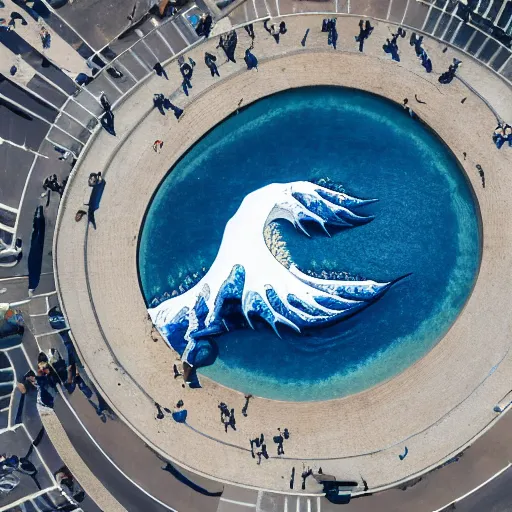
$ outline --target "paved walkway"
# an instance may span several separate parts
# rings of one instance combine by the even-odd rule
[[[381,45],[389,33],[387,26],[379,23],[366,48],[367,56],[327,51],[319,17],[288,20],[289,32],[278,47],[258,25],[256,53],[260,59],[296,51],[306,28],[311,28],[307,49],[323,49],[321,53],[306,52],[263,62],[258,73],[237,73],[241,65],[222,65],[221,76],[226,78],[228,66],[235,75],[201,97],[204,84],[212,83],[200,66],[196,71],[192,99],[180,124],[149,109],[152,92],[168,93],[179,86],[175,70],[169,83],[152,79],[130,97],[116,115],[118,139],[101,132],[75,174],[61,212],[60,230],[55,252],[61,295],[77,344],[89,371],[120,415],[156,449],[201,473],[225,480],[277,490],[289,490],[287,481],[292,466],[311,459],[340,478],[366,479],[372,488],[391,484],[439,463],[448,453],[456,453],[495,417],[491,407],[510,390],[507,330],[508,319],[499,317],[499,305],[507,302],[511,284],[503,280],[510,265],[509,205],[498,196],[510,186],[511,153],[496,151],[489,138],[496,121],[485,105],[458,81],[443,89],[437,84],[436,75],[425,76],[411,48],[402,45],[403,62],[399,65],[384,58]],[[261,96],[284,88],[315,83],[352,85],[400,100],[417,92],[428,104],[417,109],[420,116],[438,131],[459,157],[464,150],[469,154],[464,166],[479,198],[484,227],[484,251],[478,283],[468,305],[445,339],[421,361],[393,380],[354,397],[311,405],[279,403],[258,399],[251,406],[251,417],[227,438],[218,422],[218,400],[241,407],[244,397],[208,381],[202,391],[185,390],[164,377],[169,375],[175,356],[162,344],[154,344],[149,337],[150,328],[138,286],[136,267],[136,239],[146,204],[171,163],[209,128],[235,109],[240,97],[246,104]],[[263,431],[269,435],[285,423],[294,434],[295,443],[290,443],[286,458],[272,460],[258,468],[247,452],[247,439]],[[81,206],[87,189],[86,175],[105,168],[107,185],[97,217],[98,230],[85,232],[85,223],[75,223],[74,214]],[[168,421],[155,421],[155,409],[148,396],[168,407],[182,397],[189,411],[190,425],[204,435]],[[438,43],[425,41],[436,70],[445,71],[455,52],[442,53]],[[354,20],[340,21],[340,49],[353,47]],[[498,98],[508,93],[506,86],[495,77],[487,78]],[[483,192],[474,165],[479,162],[487,171],[487,188]],[[150,147],[155,138],[165,139],[167,151],[155,156]],[[204,50],[214,51],[214,42],[190,54],[199,63]],[[402,463],[397,459],[406,439],[411,453]],[[239,53],[250,43],[240,34]],[[446,394],[447,375],[454,375]],[[322,429],[316,424],[318,416],[325,420]],[[84,254],[84,233],[87,237],[87,249]],[[175,101],[185,106],[184,96]],[[459,100],[468,95],[465,105]]]

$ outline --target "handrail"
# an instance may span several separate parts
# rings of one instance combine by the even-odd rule
[[[386,19],[371,17],[375,20],[397,26],[401,25],[409,29],[423,34],[427,37],[443,43],[452,47],[484,66],[495,74],[510,86],[512,86],[512,82],[498,71],[493,68],[488,64],[480,60],[475,56],[468,53],[467,51],[422,30],[405,24],[400,24]],[[104,70],[108,69],[116,61],[141,41],[161,27],[175,20],[177,14],[149,32],[121,53],[106,66],[99,71],[95,78]],[[139,80],[116,100],[112,104],[113,108],[126,98],[130,94],[141,84],[154,74],[152,70]],[[172,61],[204,41],[206,37],[201,37],[179,52],[170,56],[167,60],[161,64],[165,66]],[[499,121],[502,121],[501,117],[488,101],[481,95],[466,81],[458,76],[458,78],[487,105]],[[331,15],[334,13],[328,12],[307,12],[303,13],[294,13],[283,15],[280,18],[303,15]],[[253,20],[231,27],[229,31],[240,28],[247,24],[256,22],[267,18],[258,18],[257,20]],[[336,16],[341,17],[367,17],[362,15],[343,13],[337,13]],[[425,3],[425,0],[415,0],[437,9],[442,10],[432,4]],[[463,21],[458,16],[448,13],[444,13],[450,15],[451,17]],[[87,91],[91,96],[96,97],[84,86],[82,89]],[[507,47],[496,41],[500,45],[507,50],[510,51]],[[493,40],[493,38],[482,32],[488,37]],[[480,30],[476,26],[475,30]],[[93,135],[93,131],[89,137]]]
[[[93,81],[106,70],[110,67],[115,66],[115,62],[122,56],[124,55],[136,45],[154,33],[162,27],[172,22],[179,16],[181,16],[181,13],[177,13],[171,17],[167,20],[155,27],[146,34],[145,34],[130,46],[124,50],[113,59],[104,67],[99,70],[93,78]],[[197,41],[193,41],[189,45],[195,44]],[[199,38],[198,41],[202,40],[205,38]],[[102,50],[108,46],[107,44]],[[196,3],[193,5],[197,7]]]
[[[511,49],[502,43],[491,35],[472,23],[471,24],[471,20],[466,21],[455,13],[454,12],[450,13],[434,4],[429,3],[427,0],[415,0],[418,2],[425,5],[429,6],[429,7],[441,12],[443,14],[448,14],[452,19],[456,19],[462,22],[486,36],[493,41],[503,48],[509,51],[512,51]],[[499,27],[493,23],[493,25],[501,30],[504,30]]]

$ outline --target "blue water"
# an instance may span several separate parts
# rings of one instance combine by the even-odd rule
[[[178,287],[184,277],[212,264],[219,247],[225,225],[247,193],[270,183],[327,178],[342,185],[347,193],[364,198],[379,198],[379,202],[364,208],[364,213],[374,213],[375,221],[328,238],[320,233],[309,239],[284,222],[280,227],[294,261],[304,270],[340,270],[379,281],[388,281],[412,271],[412,275],[394,286],[382,299],[355,316],[332,327],[313,330],[300,335],[285,331],[281,340],[268,328],[260,325],[257,330],[237,330],[216,338],[220,354],[214,365],[200,369],[200,373],[236,390],[279,400],[324,400],[355,393],[393,377],[427,353],[450,328],[471,292],[478,270],[480,258],[479,214],[469,185],[453,156],[441,140],[419,122],[410,118],[399,105],[361,91],[330,87],[316,87],[286,91],[261,100],[215,127],[182,158],[163,182],[149,208],[140,241],[139,270],[146,301]]]

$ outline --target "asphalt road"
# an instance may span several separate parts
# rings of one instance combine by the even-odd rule
[[[67,434],[73,445],[86,464],[93,469],[94,474],[120,503],[129,511],[160,512],[167,512],[169,509],[160,505],[153,500],[142,493],[135,485],[114,469],[108,460],[99,452],[86,434],[84,434],[83,430],[70,410],[59,396],[55,402],[55,410],[65,429]]]
[[[453,509],[457,512],[508,512],[512,511],[512,468],[509,469],[467,498],[457,503]],[[448,512],[449,508],[445,511]]]
[[[85,41],[96,51],[105,46],[130,26],[130,22],[126,17],[131,14],[134,4],[136,7],[134,21],[136,21],[145,14],[156,1],[152,0],[126,0],[122,1],[108,0],[75,0],[67,3],[57,10],[57,14],[70,24]]]

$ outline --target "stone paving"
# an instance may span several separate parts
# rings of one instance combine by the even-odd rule
[[[435,74],[425,75],[411,48],[402,43],[402,63],[390,62],[380,47],[389,33],[387,24],[378,23],[361,56],[354,52],[355,20],[339,19],[339,52],[328,50],[319,17],[288,18],[289,31],[277,46],[258,25],[255,53],[260,60],[260,72],[243,72],[242,54],[250,41],[240,33],[237,64],[221,65],[221,79],[215,87],[201,66],[196,69],[190,104],[181,93],[172,98],[187,111],[179,124],[151,109],[152,93],[170,93],[178,88],[177,70],[171,64],[169,83],[155,77],[136,90],[116,112],[117,139],[101,131],[76,170],[60,212],[59,232],[54,252],[62,303],[86,368],[117,412],[155,449],[201,474],[226,481],[289,492],[288,479],[292,466],[321,465],[325,472],[360,481],[363,474],[373,490],[398,482],[437,464],[447,456],[456,453],[495,418],[492,408],[510,389],[509,322],[498,304],[507,302],[511,284],[504,279],[510,266],[512,238],[508,231],[509,204],[498,198],[510,185],[511,154],[494,148],[490,136],[497,122],[487,106],[458,80],[443,88],[437,82],[438,73],[445,70],[457,52],[442,53],[443,46],[428,39],[424,44],[434,63]],[[249,418],[240,420],[238,431],[225,435],[218,419],[217,402],[222,401],[236,407],[243,405],[243,396],[205,379],[203,390],[184,390],[169,377],[175,357],[163,343],[153,344],[137,277],[136,254],[138,231],[150,197],[171,164],[210,127],[235,110],[240,97],[247,104],[264,95],[286,88],[320,83],[353,86],[381,94],[398,102],[417,93],[428,105],[417,105],[416,112],[447,142],[458,157],[467,151],[468,159],[462,162],[480,203],[484,234],[484,248],[480,273],[473,295],[448,335],[425,358],[391,381],[354,396],[313,405],[254,400]],[[285,424],[293,434],[284,458],[272,458],[258,468],[248,452],[248,439],[263,431],[268,436]],[[96,213],[97,231],[74,221],[74,213],[82,207],[89,172],[104,171],[107,184],[100,208]],[[189,427],[155,419],[153,400],[171,407],[180,397],[186,402]],[[490,99],[503,117],[510,115],[505,101],[510,90],[497,77],[488,75],[481,92],[495,91]],[[464,59],[463,69],[468,80],[482,76],[477,65]],[[215,51],[215,43],[210,41],[189,54],[199,63],[205,50]],[[478,162],[486,169],[487,188],[483,191],[475,167]],[[157,137],[166,141],[165,150],[157,156],[150,147]],[[311,28],[306,50],[300,50],[299,42],[307,28]],[[406,443],[411,454],[402,462],[397,458]]]

